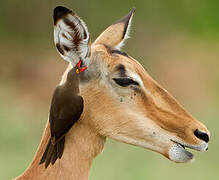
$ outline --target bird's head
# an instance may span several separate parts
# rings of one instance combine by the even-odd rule
[[[79,74],[87,69],[87,67],[82,65],[83,61],[82,60],[78,60],[80,61],[76,64],[75,68],[76,68],[75,72],[76,70],[76,74]]]

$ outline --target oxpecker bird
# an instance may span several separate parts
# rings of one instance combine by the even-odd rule
[[[40,164],[45,163],[45,167],[47,168],[51,162],[52,165],[56,162],[57,158],[61,158],[63,153],[65,142],[65,135],[78,120],[83,112],[83,98],[79,94],[79,75],[82,70],[80,72],[80,62],[76,67],[71,69],[68,73],[66,82],[63,85],[57,86],[54,92],[51,104],[49,117],[51,137],[50,138],[44,153],[41,159]]]
[[[79,89],[80,73],[86,69],[89,64],[90,50],[89,35],[88,30],[85,24],[75,13],[68,9],[61,6],[59,6],[54,9],[53,17],[54,23],[54,40],[56,47],[62,58],[70,63],[73,67],[68,73],[66,81],[63,85],[58,86],[55,90],[53,96],[50,109],[50,114],[49,118],[50,126],[51,137],[49,140],[48,144],[42,157],[40,163],[41,164],[45,162],[45,167],[47,168],[51,162],[52,165],[56,162],[57,158],[61,158],[64,150],[65,140],[65,135],[77,121],[80,117],[83,111],[83,98],[79,94]]]

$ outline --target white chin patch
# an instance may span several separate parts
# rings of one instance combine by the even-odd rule
[[[170,148],[168,153],[169,155],[170,160],[181,163],[190,162],[193,158],[194,157],[193,154],[184,149],[180,144],[173,144],[171,148]]]

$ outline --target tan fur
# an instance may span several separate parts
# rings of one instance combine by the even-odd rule
[[[110,46],[115,46],[119,44],[121,42],[122,38],[122,34],[120,34],[116,33],[118,29],[124,29],[124,24],[122,23],[118,23],[120,24],[116,24],[109,27],[102,33],[104,33],[103,37],[101,34],[99,37],[95,42],[97,44],[101,44],[105,43]],[[107,33],[107,36],[104,34]]]
[[[107,28],[95,41],[93,44],[104,44],[108,46],[115,47],[119,46],[122,47],[123,45],[123,43],[129,35],[129,30],[131,23],[132,16],[134,15],[135,9],[134,7],[129,13],[127,16],[125,16],[115,23]],[[129,23],[129,27],[128,25]]]
[[[85,102],[85,107],[81,118],[66,136],[66,142],[63,157],[53,165],[45,169],[44,165],[39,165],[39,162],[46,145],[49,138],[49,124],[47,124],[43,137],[33,161],[24,173],[20,177],[16,178],[20,180],[25,179],[53,179],[62,179],[87,180],[89,177],[89,173],[93,160],[103,149],[106,137],[112,138],[119,141],[150,149],[159,153],[169,158],[168,151],[173,143],[171,139],[177,139],[186,144],[195,145],[199,145],[203,142],[194,136],[194,130],[198,129],[209,134],[207,128],[200,122],[195,119],[187,112],[183,108],[170,94],[151,78],[142,66],[135,60],[131,57],[127,57],[117,54],[111,54],[105,45],[116,46],[121,40],[122,34],[124,30],[120,24],[114,24],[103,33],[100,36],[91,47],[91,53],[90,64],[87,73],[90,78],[89,81],[81,82],[80,89],[81,94]],[[111,79],[118,76],[115,67],[122,63],[125,67],[128,75],[137,75],[142,82],[142,87],[120,87]],[[71,67],[69,66],[63,76],[61,83],[65,82],[67,73]],[[111,40],[110,36],[114,37]]]

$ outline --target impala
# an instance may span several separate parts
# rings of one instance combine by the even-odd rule
[[[150,76],[141,65],[133,58],[120,50],[129,34],[132,19],[134,12],[133,8],[129,14],[107,28],[92,44],[87,41],[87,44],[80,43],[80,36],[88,37],[88,31],[86,25],[77,15],[72,12],[65,13],[60,7],[60,18],[58,28],[64,29],[63,38],[68,39],[68,44],[80,50],[81,53],[88,53],[89,62],[89,66],[81,78],[80,87],[81,96],[84,98],[84,110],[80,119],[66,135],[66,141],[63,155],[61,159],[58,159],[54,165],[50,165],[47,169],[42,165],[38,164],[48,142],[50,135],[49,123],[47,123],[42,139],[34,158],[32,162],[23,174],[16,178],[20,180],[25,179],[35,180],[36,179],[50,180],[61,179],[88,180],[90,168],[95,157],[103,151],[104,145],[107,138],[111,138],[118,141],[149,149],[159,153],[166,157],[170,160],[176,162],[190,162],[193,158],[193,154],[189,152],[184,148],[189,148],[201,151],[207,151],[210,134],[207,128],[200,122],[194,118],[162,87],[154,80]],[[69,49],[63,46],[58,48],[63,57],[66,58]],[[64,74],[60,83],[63,84],[66,80],[66,76],[68,72],[73,66],[69,65]]]

